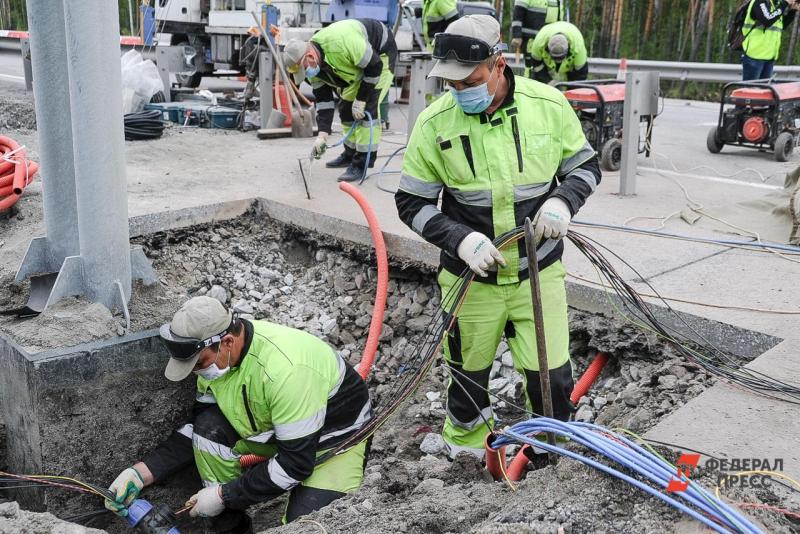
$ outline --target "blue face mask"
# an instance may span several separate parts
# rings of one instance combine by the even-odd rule
[[[321,66],[317,65],[313,67],[309,67],[305,68],[305,71],[306,79],[310,79],[316,77],[320,72],[320,67]]]
[[[480,85],[464,89],[460,91],[450,87],[450,91],[454,96],[459,107],[467,114],[476,114],[484,111],[489,107],[495,95],[489,93],[488,87],[491,74],[488,81]]]

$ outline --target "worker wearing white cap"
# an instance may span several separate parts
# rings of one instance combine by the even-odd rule
[[[451,90],[418,115],[405,154],[399,189],[395,198],[400,218],[421,237],[442,249],[438,279],[445,311],[451,312],[449,298],[466,268],[477,274],[457,314],[457,323],[443,344],[446,362],[452,371],[447,393],[447,415],[442,434],[452,457],[463,450],[482,457],[484,436],[495,425],[488,390],[492,365],[501,336],[506,335],[516,369],[522,373],[529,410],[542,414],[542,406],[528,268],[524,242],[497,249],[492,240],[522,225],[528,216],[535,222],[543,307],[554,416],[566,421],[574,409],[569,399],[573,386],[562,253],[569,223],[601,180],[596,154],[586,140],[580,124],[568,101],[557,89],[524,77],[515,77],[503,58],[499,22],[487,15],[469,15],[453,23],[434,39],[433,57],[437,60],[429,76],[442,77]]]
[[[372,418],[368,388],[356,371],[325,342],[308,333],[269,322],[239,319],[214,298],[202,296],[190,299],[176,313],[171,322],[160,327],[160,337],[170,355],[164,376],[175,382],[195,375],[197,391],[191,419],[140,461],[123,471],[109,488],[116,498],[105,502],[107,507],[120,515],[127,515],[127,508],[144,487],[164,479],[193,462],[205,487],[188,500],[190,515],[210,518],[212,532],[250,532],[246,507],[290,493],[284,519],[285,523],[322,507],[361,486],[368,443],[363,441],[328,460],[316,460],[355,433]],[[269,460],[248,468],[240,459],[251,453]]]
[[[531,62],[531,76],[542,83],[585,80],[588,75],[588,56],[583,36],[576,26],[568,22],[560,21],[544,26],[539,32],[530,46]]]
[[[339,112],[343,127],[348,134],[344,142],[344,153],[325,165],[329,168],[347,168],[338,181],[359,181],[365,176],[366,168],[374,166],[381,134],[379,105],[386,95],[392,82],[397,50],[393,35],[386,25],[374,19],[346,19],[334,23],[317,32],[309,42],[292,39],[285,44],[283,55],[284,63],[298,84],[306,78],[311,85],[316,100],[318,135],[311,154],[317,159],[325,152],[332,125],[335,105],[334,92],[340,97]]]

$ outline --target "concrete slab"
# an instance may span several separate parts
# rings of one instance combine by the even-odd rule
[[[335,179],[339,171],[325,168],[321,161],[313,163],[310,174],[312,200],[306,200],[296,158],[308,156],[309,140],[286,139],[261,141],[254,135],[232,132],[173,128],[162,140],[127,144],[130,215],[141,215],[259,196],[290,207],[307,209],[310,213],[303,215],[313,227],[324,227],[336,219],[363,224],[362,216],[356,205],[338,191]],[[682,209],[688,203],[684,192],[674,181],[680,182],[693,200],[709,206],[756,198],[770,186],[779,186],[785,173],[797,163],[777,164],[770,155],[748,150],[724,150],[721,155],[710,155],[705,148],[705,136],[716,117],[716,104],[667,101],[664,113],[656,122],[654,141],[658,168],[689,173],[691,177],[643,172],[639,179],[637,197],[617,198],[618,176],[609,174],[579,215],[578,220],[621,225],[634,216],[661,217]],[[799,265],[768,255],[741,251],[723,252],[724,248],[593,228],[575,227],[579,231],[593,237],[632,262],[666,296],[729,306],[797,309],[800,300]],[[658,426],[659,436],[673,435],[672,441],[691,446],[705,434],[714,441],[715,451],[733,456],[760,456],[758,440],[749,438],[750,431],[769,437],[771,450],[785,453],[787,470],[792,469],[788,452],[796,449],[797,437],[787,433],[786,411],[795,407],[779,405],[739,390],[718,385]],[[754,332],[751,347],[771,348],[778,339],[796,339],[797,315],[782,315],[673,302],[673,307],[706,321],[704,328],[719,324],[719,336],[724,338],[728,323],[740,331]],[[418,238],[397,219],[392,196],[380,190],[374,178],[360,187],[378,214],[392,251],[394,238],[406,238],[409,250],[418,246],[426,262],[435,262],[435,252],[421,244]],[[797,355],[779,345],[763,356],[768,371],[800,383],[796,376],[787,372],[797,365]],[[402,108],[394,107],[390,119],[397,132],[384,135],[378,166],[405,141]],[[691,226],[676,219],[665,223],[668,231],[695,236],[729,238],[733,236],[716,232],[702,222]],[[594,279],[594,272],[571,250],[566,255],[567,269],[583,278]],[[592,295],[593,286],[581,281],[571,293],[572,303],[589,302],[595,297],[580,300],[575,295]],[[638,220],[629,224],[657,227],[659,222]],[[35,135],[23,140],[35,154]],[[396,185],[396,177],[383,177],[383,186]],[[18,252],[7,244],[2,253],[12,257]],[[293,218],[298,213],[287,210],[282,217]],[[640,157],[641,165],[652,165],[652,161]],[[19,243],[22,239],[8,238],[7,243]],[[399,160],[389,168],[400,168]]]
[[[115,339],[33,354],[28,353],[9,339],[0,335],[0,411],[6,424],[8,437],[8,468],[14,473],[79,473],[85,480],[104,481],[150,450],[182,420],[186,418],[195,395],[190,382],[178,384],[169,382],[163,377],[164,349],[156,339],[157,329]],[[28,509],[49,511],[56,514],[74,513],[87,504],[76,501],[65,502],[60,492],[26,489],[19,492],[16,499]],[[122,421],[125,425],[125,435],[120,434]]]

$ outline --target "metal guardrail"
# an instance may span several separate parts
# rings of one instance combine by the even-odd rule
[[[719,63],[680,62],[641,60],[627,60],[627,69],[633,71],[659,71],[661,80],[671,80],[699,82],[728,82],[734,80],[741,79],[742,69],[740,64]],[[590,74],[608,78],[616,76],[621,59],[597,58],[589,58],[589,70]],[[777,77],[784,79],[800,79],[800,66],[776,66],[774,70]],[[19,37],[4,37],[0,34],[0,49],[19,50]],[[512,67],[523,68],[522,62],[516,63],[514,53],[504,54]],[[123,48],[129,43],[123,43]]]
[[[642,60],[627,60],[627,71],[659,71],[661,80],[670,80],[700,82],[726,82],[741,79],[742,73],[741,64],[717,63],[681,62]],[[621,59],[597,58],[589,58],[589,73],[605,78],[616,77]],[[800,66],[776,66],[774,70],[777,77],[784,79],[800,79]],[[508,53],[504,55],[513,67],[522,67],[522,63],[516,63],[514,54]]]

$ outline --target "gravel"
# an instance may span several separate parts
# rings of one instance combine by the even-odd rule
[[[274,529],[282,512],[282,498],[252,509],[258,531],[283,532],[326,532],[415,533],[440,532],[605,532],[663,532],[666,525],[680,525],[684,517],[641,492],[568,458],[529,473],[515,491],[491,478],[479,463],[467,454],[448,462],[440,430],[445,413],[446,373],[438,361],[416,392],[375,435],[362,489],[309,516],[319,524],[300,522]],[[159,233],[139,240],[161,277],[160,292],[176,297],[206,294],[238,309],[243,317],[268,320],[305,330],[329,342],[347,360],[356,365],[360,359],[371,319],[376,274],[368,248],[338,242],[250,216],[223,223]],[[643,432],[714,383],[714,379],[657,340],[606,318],[570,309],[571,346],[576,375],[581,375],[597,349],[611,354],[610,361],[588,395],[579,401],[576,419]],[[376,366],[368,381],[376,404],[389,392],[399,368],[415,353],[416,343],[440,305],[433,272],[394,268],[388,290],[388,304]],[[528,418],[516,406],[525,406],[521,376],[515,371],[506,340],[501,341],[491,373],[490,390],[500,397],[495,402],[497,424],[506,425]],[[769,531],[781,532],[787,525],[772,514]],[[775,498],[749,495],[750,500]],[[165,319],[178,307],[174,305]]]

